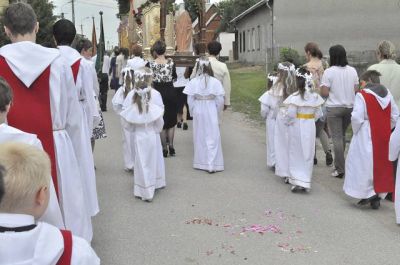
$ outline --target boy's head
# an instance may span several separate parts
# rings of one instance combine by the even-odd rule
[[[21,38],[28,40],[35,41],[36,37],[36,33],[39,31],[39,26],[36,15],[32,7],[28,4],[20,2],[9,5],[4,11],[3,16],[3,21],[4,27],[6,34],[12,42],[17,42]]]
[[[75,38],[76,34],[76,29],[74,24],[70,21],[66,19],[62,19],[58,21],[53,25],[53,35],[57,43],[57,45],[60,45],[71,46]]]
[[[220,53],[222,49],[222,46],[220,42],[216,41],[210,41],[212,42],[208,43],[207,48],[210,55],[214,56],[218,56]]]
[[[91,59],[92,56],[93,46],[92,42],[85,38],[83,38],[78,41],[76,45],[76,49],[81,55],[87,59]]]
[[[361,88],[363,88],[369,83],[376,84],[380,84],[380,78],[381,74],[378,71],[374,70],[369,70],[365,72],[360,76],[360,83]]]
[[[10,87],[6,81],[1,77],[0,78],[0,115],[3,114],[7,114],[9,110],[13,97],[12,91]]]
[[[8,143],[4,144],[0,144],[0,166],[4,169],[0,171],[0,197],[2,197],[0,204],[0,213],[26,214],[34,216],[36,220],[41,217],[47,208],[49,199],[49,188],[51,177],[50,160],[45,152],[35,147],[26,144],[18,143]],[[5,190],[1,191],[2,182]]]

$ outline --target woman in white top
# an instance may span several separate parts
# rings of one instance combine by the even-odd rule
[[[348,64],[346,52],[343,46],[340,45],[336,45],[331,47],[329,51],[330,57],[330,66],[324,73],[321,84],[321,95],[324,97],[328,97],[326,103],[328,123],[332,136],[334,148],[334,161],[335,169],[331,176],[339,178],[343,178],[345,171],[345,161],[344,154],[346,142],[345,139],[345,134],[351,122],[351,115],[355,99],[355,94],[358,90],[359,86],[358,76],[356,70]]]

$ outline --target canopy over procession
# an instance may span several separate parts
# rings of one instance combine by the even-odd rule
[[[346,212],[356,212],[354,205],[364,213],[368,207],[387,219],[389,209],[397,219],[385,221],[400,225],[400,186],[398,166],[400,155],[400,65],[396,63],[396,47],[391,41],[383,40],[376,45],[377,62],[366,69],[350,65],[348,52],[343,45],[332,45],[325,56],[316,39],[304,44],[304,61],[298,56],[277,58],[272,38],[272,50],[265,49],[267,72],[263,74],[261,93],[249,95],[254,101],[238,97],[244,77],[256,67],[246,65],[235,66],[247,50],[261,53],[261,39],[263,26],[247,31],[249,43],[235,25],[245,17],[256,14],[265,4],[273,13],[273,1],[250,1],[239,4],[237,0],[211,1],[121,0],[119,6],[118,46],[112,47],[107,38],[107,12],[101,11],[99,29],[94,20],[91,40],[85,37],[82,25],[78,34],[73,1],[71,22],[63,14],[42,31],[37,6],[27,1],[7,4],[0,16],[4,31],[0,45],[0,265],[13,264],[105,264],[98,244],[121,217],[118,206],[104,203],[121,181],[114,177],[121,173],[129,176],[130,194],[125,200],[134,203],[136,218],[141,220],[143,230],[157,235],[147,219],[158,204],[184,219],[190,210],[184,213],[167,198],[186,196],[194,210],[195,192],[180,195],[179,186],[195,190],[199,187],[187,187],[187,167],[197,177],[195,182],[210,185],[216,190],[202,196],[211,198],[229,197],[229,188],[219,185],[240,185],[241,192],[235,191],[244,204],[248,203],[244,189],[255,181],[251,170],[245,173],[247,165],[262,165],[264,169],[257,171],[265,178],[257,179],[258,185],[275,186],[266,188],[266,197],[286,190],[291,199],[285,202],[301,212],[307,208],[308,198],[319,196],[321,183],[315,180],[331,178],[330,185],[337,185],[346,196]],[[252,108],[255,103],[265,126],[261,139],[264,156],[250,162],[247,145],[255,139],[244,138],[234,142],[227,141],[238,132],[226,131],[232,127],[232,113],[239,110],[235,105],[240,103]],[[223,227],[233,236],[240,225],[220,224],[205,218],[204,223],[216,228]],[[234,32],[234,42],[224,40],[222,29]],[[106,147],[120,154],[121,159],[100,152]],[[109,194],[104,194],[104,178],[112,180]],[[109,223],[100,229],[95,224],[104,215]],[[247,122],[234,120],[234,130],[248,126]],[[256,229],[257,225],[246,228],[243,224],[240,237]],[[223,243],[222,250],[238,257],[235,250]],[[279,226],[274,224],[264,228],[278,234]],[[310,252],[300,247],[292,247],[289,252]],[[129,235],[129,240],[141,242],[140,235]],[[290,243],[278,243],[279,249],[286,251]],[[233,163],[244,167],[238,172],[232,172]],[[50,35],[51,42],[42,42],[43,33]],[[202,217],[185,224],[203,224]],[[246,86],[261,85],[246,78]],[[191,134],[189,147],[182,139]],[[182,240],[181,230],[171,237]],[[314,200],[315,207],[325,207],[322,202]],[[232,176],[232,183],[226,183],[225,174]],[[226,11],[234,5],[239,7],[232,13]],[[213,256],[215,250],[206,250],[206,256]],[[132,225],[123,221],[119,229]],[[116,163],[120,171],[109,170]],[[343,208],[333,209],[339,216]],[[227,198],[227,210],[233,201]],[[281,223],[291,218],[281,217]],[[267,219],[273,211],[266,211]],[[188,152],[192,163],[187,163]],[[303,233],[298,229],[296,238]],[[110,233],[107,238],[117,239]]]

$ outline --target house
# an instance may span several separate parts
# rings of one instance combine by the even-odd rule
[[[348,52],[351,61],[358,63],[376,62],[375,54],[376,46],[381,40],[388,39],[399,45],[400,39],[398,32],[398,25],[400,25],[400,7],[398,1],[386,0],[375,1],[355,0],[303,0],[299,1],[287,0],[262,0],[231,21],[236,29],[237,59],[242,62],[257,64],[265,64],[266,60],[277,59],[280,47],[290,47],[296,49],[301,55],[304,53],[303,48],[306,43],[312,41],[318,43],[323,53],[327,56],[330,45],[342,44]]]
[[[222,19],[217,6],[214,4],[206,4],[206,11],[205,15],[206,27],[206,43],[210,42],[214,40],[218,37],[218,35],[217,31],[221,24]],[[194,39],[194,43],[199,43],[200,41],[200,30],[198,17],[193,23],[192,27],[194,31],[193,38]]]
[[[9,3],[9,1],[7,0],[0,0],[0,14],[2,13],[6,6],[7,7]]]

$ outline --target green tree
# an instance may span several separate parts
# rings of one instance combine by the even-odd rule
[[[252,6],[258,2],[260,1],[258,0],[224,0],[218,3],[218,5],[219,11],[222,18],[221,25],[218,31],[221,32],[226,31],[230,32],[234,32],[233,24],[231,26],[230,21]]]
[[[31,5],[33,9],[34,9],[38,19],[40,28],[37,37],[37,43],[39,44],[50,43],[54,43],[52,33],[52,27],[57,17],[53,13],[54,6],[53,3],[46,0],[28,0],[27,3]],[[0,46],[10,43],[4,32],[3,27],[2,19],[1,18],[0,27]]]
[[[192,20],[193,23],[198,17],[199,15],[199,9],[198,0],[184,0],[185,8],[189,13]]]

